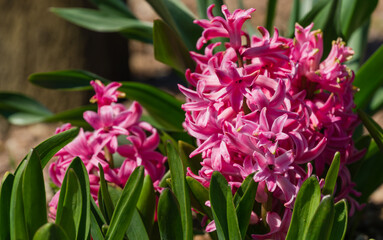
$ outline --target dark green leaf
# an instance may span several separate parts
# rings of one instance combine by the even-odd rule
[[[347,66],[352,70],[356,72],[358,71],[364,59],[365,55],[365,51],[367,47],[368,39],[368,32],[370,25],[370,20],[368,20],[361,26],[352,34],[346,44],[354,50],[354,54],[351,60],[347,62]]]
[[[198,203],[198,205],[193,205],[193,209],[194,208],[201,212],[205,214],[211,219],[213,219],[213,214],[212,216],[211,208],[206,206],[205,204],[209,199],[209,192],[207,188],[206,188],[200,183],[195,179],[189,176],[186,176],[186,178],[189,188],[191,191],[191,193],[194,198]]]
[[[329,195],[324,196],[315,213],[315,214],[311,220],[309,225],[305,232],[303,239],[308,240],[317,240],[319,239],[324,240],[329,239],[331,232],[334,220],[334,204],[333,197]]]
[[[321,196],[320,187],[318,181],[315,176],[313,176],[305,180],[300,189],[297,195],[295,202],[291,221],[287,235],[285,240],[297,240],[304,239],[303,236],[307,229],[309,224],[313,217],[319,205]]]
[[[81,239],[77,237],[79,236],[81,217],[82,209],[82,196],[80,183],[78,178],[75,172],[72,168],[68,168],[67,172],[62,185],[58,204],[57,208],[56,223],[64,229],[66,230],[67,234],[70,239]]]
[[[355,95],[354,101],[358,108],[362,108],[366,106],[369,102],[372,96],[375,92],[381,86],[383,82],[383,68],[380,66],[383,61],[383,46],[379,46],[381,47],[366,61],[355,75],[354,84],[359,90]]]
[[[346,201],[343,199],[335,204],[334,209],[335,213],[334,216],[334,220],[331,232],[329,239],[332,240],[343,240],[345,237],[347,228],[348,216],[348,211]]]
[[[369,116],[363,111],[363,110],[359,109],[357,111],[360,119],[363,123],[372,137],[375,141],[379,148],[382,153],[383,151],[383,129]]]
[[[184,122],[185,115],[184,111],[180,108],[182,103],[171,95],[164,92],[156,88],[149,85],[144,84],[135,82],[124,82],[122,86],[118,90],[126,93],[127,98],[138,101],[150,114],[156,120],[168,130],[183,130],[182,125],[183,120]]]
[[[224,3],[223,4],[223,0],[197,0],[197,6],[200,20],[201,19],[206,19],[208,18],[207,13],[207,8],[212,4],[216,5],[215,6],[213,10],[213,15],[216,16],[222,16],[223,18],[223,15],[221,11],[221,7]],[[245,8],[240,6],[240,8],[244,9]]]
[[[149,240],[149,237],[142,219],[138,210],[135,207],[133,214],[131,222],[127,231],[127,233],[128,239],[141,240]]]
[[[102,11],[95,10],[91,9],[79,8],[51,8],[51,11],[61,17],[68,21],[85,28],[91,30],[101,32],[120,32],[122,31],[130,33],[130,37],[141,41],[150,42],[152,38],[152,27],[150,23],[145,22],[127,17],[118,16]],[[139,32],[139,34],[137,37],[134,33]]]
[[[210,186],[210,190],[209,195],[214,219],[217,231],[218,237],[220,239],[230,239],[229,236],[228,215],[227,211],[228,207],[227,198],[227,192],[231,192],[230,188],[225,178],[218,172],[214,172],[211,179]]]
[[[90,81],[98,79],[105,84],[109,83],[110,81],[102,77],[90,72],[82,70],[62,70],[60,71],[49,72],[37,73],[31,74],[29,77],[29,81],[34,84],[38,86],[50,89],[67,90],[75,91],[82,90],[90,90],[94,89],[90,85]]]
[[[253,174],[252,174],[244,180],[250,179],[249,180],[243,188],[244,192],[239,201],[236,207],[236,211],[238,219],[238,223],[241,235],[241,239],[245,239],[245,236],[249,225],[251,214],[255,200],[258,184],[253,179]],[[244,183],[242,183],[241,188],[243,184],[244,186]]]
[[[173,29],[182,40],[181,42],[183,42],[189,50],[196,50],[196,43],[202,32],[202,28],[199,26],[193,23],[195,17],[185,5],[181,1],[171,0],[146,0],[163,20],[167,24]],[[168,36],[168,41],[172,39]],[[155,39],[155,33],[154,36]]]
[[[90,128],[91,128],[89,124],[83,119],[83,113],[86,111],[97,111],[97,106],[95,105],[86,105],[88,106],[83,106],[76,108],[64,111],[45,118],[42,120],[45,122],[61,122],[70,123],[73,125],[81,127]]]
[[[239,187],[235,193],[233,200],[236,207],[237,207],[240,201],[249,187],[252,186],[253,179],[254,173],[248,175],[242,183],[240,187]]]
[[[172,184],[172,188],[179,203],[181,215],[182,223],[182,228],[184,235],[184,239],[192,239],[193,235],[192,226],[192,220],[191,209],[188,186],[185,179],[186,173],[186,169],[182,162],[181,158],[172,144],[168,142],[167,146],[168,156],[168,161],[171,174]]]
[[[308,13],[301,19],[300,18],[299,24],[305,27],[306,26],[307,26],[313,22],[315,22],[314,20],[326,6],[327,5],[334,0],[320,0],[316,2],[316,3]]]
[[[24,210],[22,190],[22,184],[24,173],[23,175],[26,165],[26,161],[20,163],[18,168],[19,170],[15,175],[11,196],[10,211],[10,233],[11,239],[28,239],[33,236],[28,236],[28,231],[26,227]]]
[[[174,30],[169,27],[166,23],[161,20],[155,20],[153,27],[153,35],[154,53],[155,59],[173,68],[179,72],[184,73],[186,69],[190,68],[191,69],[195,69],[195,63],[191,58],[187,48],[179,37]]]
[[[12,188],[14,180],[14,175],[8,172],[6,172],[3,177],[2,184],[1,183],[0,204],[0,239],[10,239],[10,212],[11,198]]]
[[[33,240],[68,240],[70,239],[64,230],[58,225],[54,223],[47,223],[40,228],[39,228],[35,235],[34,234]]]
[[[39,122],[46,117],[53,114],[45,107],[34,99],[28,97],[21,94],[5,92],[0,92],[0,115],[4,116],[10,123],[18,125],[29,124]]]
[[[110,15],[126,17],[134,19],[136,18],[130,10],[129,10],[124,2],[120,0],[90,0],[93,4],[97,6],[102,12],[109,13]]]
[[[229,187],[229,191],[226,192],[226,196],[227,218],[228,227],[229,239],[237,240],[241,240],[242,239],[241,234],[239,227],[238,219],[233,201],[233,196]],[[248,212],[250,216],[251,210],[251,209]],[[246,229],[248,224],[249,223],[246,223]],[[244,235],[247,232],[245,231]]]
[[[104,240],[104,238],[101,228],[102,230],[102,226],[107,223],[106,222],[101,212],[95,202],[94,202],[93,198],[90,198],[91,203],[90,206],[91,212],[90,221],[91,219],[90,226],[90,233],[93,239],[98,240]]]
[[[33,236],[38,229],[47,222],[47,212],[46,203],[45,188],[43,174],[40,159],[36,151],[32,150],[29,154],[29,156],[26,161],[26,166],[23,175],[23,181],[22,192],[24,203],[25,221],[29,236]]]
[[[98,165],[100,172],[100,184],[99,195],[101,192],[102,199],[101,203],[99,198],[99,203],[101,211],[102,211],[107,223],[109,223],[114,211],[114,205],[109,194],[108,188],[104,176],[104,172],[102,167],[100,163]]]
[[[143,183],[144,177],[144,168],[141,166],[136,168],[130,176],[124,188],[121,196],[115,208],[105,239],[122,239],[130,224],[131,219],[138,200],[140,195]]]
[[[89,235],[90,223],[90,211],[91,213],[90,206],[91,202],[90,200],[91,196],[90,194],[89,177],[86,169],[83,163],[80,158],[76,157],[69,166],[68,170],[69,169],[73,169],[79,181],[81,189],[82,202],[81,213],[81,217],[77,237],[77,239],[87,239]],[[60,196],[58,205],[60,205],[61,196]],[[64,176],[64,181],[66,181],[65,178]],[[56,214],[58,215],[59,210]],[[57,217],[56,220],[57,222]]]
[[[377,144],[372,140],[365,157],[362,159],[363,163],[360,168],[356,175],[352,176],[352,180],[356,183],[356,189],[361,193],[361,197],[359,198],[359,202],[367,202],[369,197],[383,182],[383,175],[381,174],[381,170],[383,167],[382,155]]]
[[[336,184],[337,179],[340,165],[340,153],[338,152],[336,152],[333,159],[329,169],[326,176],[324,186],[322,190],[322,194],[327,195],[333,195]]]
[[[161,238],[164,240],[168,240],[183,239],[183,236],[181,215],[178,202],[172,192],[166,187],[162,192],[159,199],[158,206],[158,222]]]
[[[342,32],[346,39],[349,39],[352,33],[369,19],[372,13],[377,6],[379,0],[371,0],[367,1],[361,0],[342,0],[341,22],[342,24]]]
[[[273,32],[274,30],[274,21],[277,4],[277,0],[268,0],[267,10],[266,21],[266,25],[265,23],[266,28],[269,32]]]
[[[154,223],[155,209],[156,205],[155,198],[156,198],[152,180],[151,179],[150,175],[146,175],[144,179],[143,187],[137,204],[137,208],[140,215],[140,218],[144,224],[147,233],[150,233],[152,229]]]

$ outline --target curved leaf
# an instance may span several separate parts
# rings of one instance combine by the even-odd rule
[[[189,158],[189,156],[196,148],[190,144],[183,141],[178,141],[178,147],[180,152],[180,156],[183,160],[183,162],[187,164],[185,165],[190,168],[190,169],[193,173],[198,174],[198,172],[201,168],[202,167],[201,162],[202,162],[202,158],[201,154],[199,154],[191,158]]]
[[[189,190],[186,182],[185,175],[186,177],[185,167],[183,164],[181,159],[173,145],[170,143],[167,144],[168,158],[168,162],[171,174],[172,184],[172,188],[179,203],[181,215],[182,223],[182,228],[184,235],[184,239],[192,239],[193,236],[192,223],[191,207],[190,203]]]
[[[0,202],[0,239],[10,239],[10,214],[11,196],[14,179],[14,175],[8,172],[6,172],[3,177],[2,184],[1,183]]]
[[[43,174],[39,156],[35,150],[32,150],[29,154],[29,156],[26,161],[26,166],[23,175],[22,193],[24,202],[25,221],[29,236],[33,236],[38,229],[47,222],[47,212],[46,203],[45,188]]]
[[[340,153],[338,152],[336,152],[333,159],[329,169],[326,176],[324,186],[322,190],[322,194],[327,195],[333,195],[336,184],[337,179],[340,166]]]
[[[75,91],[82,90],[90,90],[94,89],[90,85],[90,81],[97,79],[106,84],[110,82],[110,81],[100,76],[90,72],[82,70],[78,70],[65,70],[49,72],[35,73],[30,75],[28,79],[32,83],[36,85],[41,87],[50,89],[67,90]]]
[[[124,188],[121,196],[115,208],[105,239],[122,239],[130,224],[132,218],[133,212],[135,208],[140,195],[143,183],[144,177],[144,168],[141,166],[136,168],[130,176]]]
[[[201,212],[205,214],[211,219],[213,219],[213,214],[212,216],[211,208],[207,207],[205,204],[209,199],[209,191],[200,183],[195,179],[189,176],[186,176],[186,180],[191,191],[192,195],[196,200],[198,203],[198,205],[193,205],[193,209],[194,208]]]
[[[347,228],[348,218],[348,211],[346,201],[343,199],[335,204],[334,209],[335,213],[334,216],[334,220],[331,232],[329,239],[332,240],[343,240],[345,237]]]
[[[134,34],[130,34],[129,37],[142,41],[150,43],[152,38],[152,27],[150,23],[145,22],[135,19],[127,17],[119,16],[103,11],[96,10],[92,9],[80,8],[51,8],[50,10],[54,13],[68,21],[85,28],[91,30],[101,32],[118,32],[123,31],[132,33],[137,32],[141,33],[138,36]]]
[[[313,176],[305,180],[300,189],[297,195],[295,202],[291,221],[287,235],[285,240],[298,240],[303,239],[305,233],[311,220],[312,220],[315,213],[319,205],[321,196],[320,187],[318,181],[315,176]]]
[[[144,179],[142,190],[139,199],[137,203],[137,209],[140,215],[140,218],[144,224],[147,233],[150,233],[152,229],[154,223],[155,209],[156,205],[155,198],[156,200],[155,192],[152,181],[150,175],[146,175]]]
[[[324,240],[329,239],[331,232],[333,224],[334,218],[334,206],[333,197],[329,195],[324,196],[315,213],[315,214],[311,220],[309,225],[306,229],[303,239],[310,240],[317,240],[319,239]]]
[[[0,92],[0,115],[4,116],[10,123],[17,125],[29,124],[39,122],[46,117],[53,114],[44,106],[40,103],[33,99],[21,94],[6,92]]]
[[[26,161],[20,163],[18,168],[19,170],[17,174],[16,172],[12,189],[10,208],[10,233],[11,239],[29,239],[28,231],[26,227],[24,210],[22,190],[22,181],[24,174],[23,175],[26,165]]]
[[[374,53],[362,66],[356,74],[353,84],[360,90],[356,93],[354,97],[354,101],[358,108],[362,108],[366,106],[369,102],[372,96],[375,92],[381,86],[383,82],[383,68],[380,66],[383,61],[383,46],[379,46],[381,47],[376,51]]]
[[[178,202],[172,192],[166,187],[162,192],[159,199],[158,206],[158,222],[161,238],[161,239],[166,240],[183,239],[182,224],[181,215]]]
[[[107,223],[109,223],[114,211],[114,205],[110,196],[108,189],[107,184],[104,177],[104,172],[102,167],[100,163],[99,162],[98,166],[100,173],[99,172],[100,179],[99,198],[99,203],[100,209],[103,214],[105,218]]]
[[[127,94],[127,98],[138,101],[150,114],[152,117],[169,130],[183,130],[182,125],[183,120],[184,122],[184,112],[181,108],[182,103],[171,95],[164,92],[152,86],[136,82],[124,82],[118,90]]]
[[[35,235],[34,234],[33,240],[69,240],[68,236],[64,230],[58,225],[54,223],[47,223],[40,228],[39,228]]]
[[[153,37],[154,53],[155,59],[171,67],[179,72],[183,74],[188,68],[193,69],[195,68],[195,63],[191,58],[189,52],[184,43],[174,31],[166,23],[161,20],[155,20],[153,27]]]
[[[72,168],[68,168],[67,172],[62,185],[58,204],[57,208],[56,223],[64,229],[65,229],[70,239],[82,239],[79,236],[81,217],[83,204],[82,197],[81,188],[79,180],[75,172]]]
[[[131,222],[127,231],[127,233],[128,239],[141,240],[149,240],[149,237],[142,219],[138,210],[135,207],[133,214]]]

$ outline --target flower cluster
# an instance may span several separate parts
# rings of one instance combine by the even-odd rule
[[[106,180],[118,186],[123,187],[134,169],[138,166],[144,166],[145,170],[145,174],[149,174],[156,187],[165,172],[165,165],[166,157],[154,150],[158,147],[160,139],[156,129],[148,123],[140,121],[142,112],[142,108],[137,102],[133,102],[129,108],[116,102],[118,97],[124,97],[123,93],[116,91],[122,84],[114,82],[104,86],[99,80],[90,82],[96,93],[91,99],[91,102],[97,102],[98,106],[98,112],[88,111],[84,112],[83,117],[94,129],[92,132],[81,129],[78,136],[70,143],[62,149],[55,155],[58,159],[49,166],[49,173],[52,180],[57,186],[61,186],[67,169],[74,158],[79,157],[83,162],[89,175],[90,189],[92,197],[97,201],[97,195],[99,188],[99,164],[102,166]],[[59,193],[58,191],[50,203],[50,216],[55,219]],[[66,124],[56,130],[56,134],[72,128],[70,124]]]
[[[357,115],[351,111],[354,106],[352,82],[355,75],[343,63],[353,56],[353,51],[340,40],[334,41],[329,55],[322,61],[323,50],[322,31],[312,31],[313,23],[306,28],[296,25],[294,39],[280,37],[276,28],[272,37],[264,27],[258,27],[261,37],[251,36],[242,29],[244,23],[256,9],[238,10],[230,13],[225,5],[221,6],[224,17],[212,16],[213,4],[208,9],[208,20],[195,20],[204,30],[197,44],[199,50],[207,43],[203,54],[191,52],[191,56],[197,64],[196,70],[186,70],[186,77],[192,88],[179,86],[180,91],[186,96],[187,102],[182,106],[186,113],[184,125],[189,134],[196,138],[198,147],[190,156],[202,154],[203,160],[201,169],[197,176],[189,170],[188,174],[208,187],[213,171],[221,172],[235,191],[249,174],[255,173],[254,180],[259,183],[256,198],[257,202],[268,207],[266,216],[253,216],[253,223],[257,224],[261,221],[268,224],[270,231],[262,235],[253,235],[254,239],[284,239],[288,228],[296,195],[303,181],[313,174],[322,179],[337,150],[341,155],[341,163],[339,175],[340,183],[337,191],[337,199],[346,198],[351,202],[352,209],[360,206],[349,195],[359,195],[353,188],[347,164],[359,159],[364,154],[355,150],[351,136],[358,122]],[[216,37],[228,38],[227,42],[208,43]],[[224,50],[220,52],[216,46],[224,45]],[[209,225],[208,229],[215,230]]]

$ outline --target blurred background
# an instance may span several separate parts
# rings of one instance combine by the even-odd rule
[[[128,41],[117,33],[97,33],[76,26],[58,17],[49,11],[49,7],[93,7],[87,0],[50,0],[28,1],[0,0],[0,91],[12,91],[22,93],[37,100],[54,112],[61,111],[86,104],[92,94],[85,92],[61,92],[39,88],[28,82],[28,76],[33,73],[70,69],[83,69],[115,81],[143,81],[162,88],[173,93],[178,93],[174,83],[178,77],[167,66],[154,60],[153,49],[152,45],[134,41]],[[26,153],[40,142],[54,134],[57,124],[38,124],[27,126],[16,126],[10,125],[0,117],[0,171],[1,175],[7,170],[13,169]],[[371,19],[371,26],[369,34],[369,42],[366,57],[383,43],[383,1],[381,0]],[[374,204],[368,207],[373,209],[369,212],[366,219],[368,231],[378,231],[383,228],[383,213],[382,209],[383,201],[383,187],[372,196],[371,200]],[[282,34],[287,32],[287,25],[293,0],[279,0],[275,24]],[[149,5],[143,0],[128,0],[127,3],[139,19],[149,21],[158,18]],[[253,26],[264,25],[267,0],[244,0],[245,8],[252,7],[256,9],[252,19]],[[184,0],[185,4],[196,12],[195,0]],[[226,1],[230,10],[237,8],[236,0]],[[383,113],[378,113],[373,117],[383,125]]]

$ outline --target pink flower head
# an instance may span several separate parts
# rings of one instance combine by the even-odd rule
[[[114,82],[111,83],[106,86],[100,81],[98,80],[94,80],[96,81],[91,81],[90,83],[93,87],[96,93],[90,100],[93,103],[97,102],[99,107],[106,105],[109,105],[114,102],[117,102],[117,98],[122,97],[120,98],[125,98],[125,93],[117,91],[117,90],[121,85],[120,83]]]
[[[222,5],[222,11],[225,17],[225,19],[219,16],[214,17],[212,11],[214,7],[214,4],[208,7],[208,14],[209,20],[195,20],[194,22],[204,28],[202,35],[197,44],[197,49],[201,49],[203,45],[207,43],[210,40],[217,37],[225,37],[230,39],[230,46],[237,50],[242,46],[242,42],[241,37],[247,34],[241,30],[243,25],[245,21],[251,18],[250,14],[256,10],[252,8],[245,10],[247,11],[238,9],[231,13],[229,11],[226,5]]]

